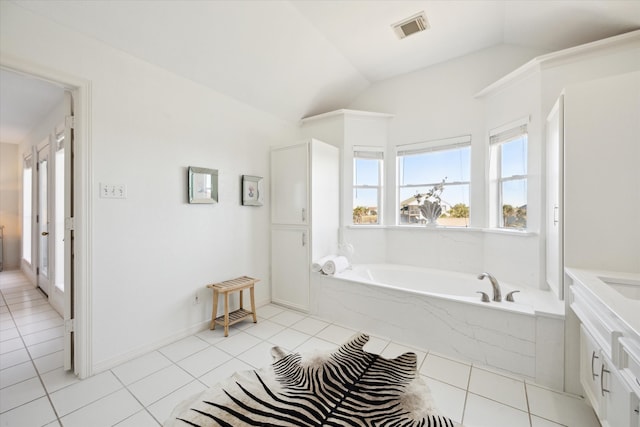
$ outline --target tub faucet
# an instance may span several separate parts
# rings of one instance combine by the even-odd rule
[[[490,274],[486,272],[483,273],[479,275],[478,274],[478,279],[481,280],[485,278],[489,278],[490,281],[493,289],[493,301],[500,302],[502,301],[501,290],[498,281]]]

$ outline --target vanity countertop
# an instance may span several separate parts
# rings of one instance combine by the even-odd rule
[[[573,268],[566,268],[565,271],[572,279],[580,283],[618,317],[640,338],[640,299],[625,296],[606,282],[614,282],[626,284],[631,288],[638,286],[640,287],[640,273],[632,273],[597,270],[589,270]]]

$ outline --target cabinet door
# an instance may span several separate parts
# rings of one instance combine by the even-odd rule
[[[637,414],[633,411],[637,408],[637,397],[634,402],[635,396],[615,367],[609,361],[605,359],[602,369],[602,374],[601,395],[603,399],[606,413],[605,421],[603,419],[603,426],[618,427],[635,427],[638,422]]]
[[[300,227],[272,227],[272,274],[271,278],[272,290],[272,301],[305,311],[309,311],[309,279],[309,268],[310,264],[309,257],[309,242],[308,229]]]
[[[281,224],[304,225],[308,224],[309,204],[308,200],[309,176],[309,145],[305,143],[271,150],[271,211],[272,215],[271,222],[275,224]]]
[[[559,298],[563,298],[564,293],[563,284],[564,280],[563,263],[563,227],[562,216],[563,208],[562,203],[563,197],[563,154],[564,142],[563,138],[564,132],[564,96],[561,96],[554,106],[547,119],[546,127],[547,137],[547,171],[546,186],[547,190],[546,203],[546,276],[547,283],[551,289]]]
[[[580,381],[584,389],[586,397],[596,413],[599,417],[602,415],[601,402],[601,390],[600,383],[603,363],[600,348],[583,325],[580,325]]]

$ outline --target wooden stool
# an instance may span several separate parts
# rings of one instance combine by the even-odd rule
[[[255,306],[254,289],[254,284],[260,280],[246,276],[242,276],[237,278],[219,283],[209,284],[206,286],[213,289],[213,299],[212,318],[210,326],[211,331],[215,329],[216,324],[224,325],[224,336],[227,337],[229,326],[241,321],[250,316],[254,317],[252,322],[257,323],[257,319]],[[240,291],[240,308],[230,313],[229,312],[229,293],[236,291]],[[250,292],[251,311],[243,309],[243,291],[248,288]],[[217,317],[217,310],[219,293],[224,293],[224,315]]]

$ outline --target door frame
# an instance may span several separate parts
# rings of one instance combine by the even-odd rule
[[[0,67],[14,72],[31,75],[64,87],[72,93],[75,120],[74,129],[74,162],[73,195],[75,207],[73,224],[74,232],[74,255],[73,274],[75,279],[73,292],[75,320],[74,325],[74,371],[81,379],[93,375],[92,334],[92,252],[92,194],[93,182],[91,174],[92,169],[91,116],[91,81],[10,55],[3,53],[0,57]]]

